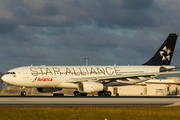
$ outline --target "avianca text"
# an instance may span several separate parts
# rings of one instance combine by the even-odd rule
[[[38,82],[39,81],[45,82],[48,81],[50,82],[53,81],[53,78],[47,78],[41,77],[43,78],[38,77],[34,77],[36,78],[32,81],[32,83],[36,81]]]

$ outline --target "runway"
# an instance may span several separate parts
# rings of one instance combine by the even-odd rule
[[[52,107],[57,106],[55,107],[74,106],[168,106],[166,105],[179,106],[180,104],[180,97],[168,97],[146,96],[135,96],[107,97],[89,97],[91,96],[83,97],[72,97],[74,96],[68,97],[63,97],[43,96],[28,96],[24,97],[16,96],[0,96],[0,107],[4,106],[7,107],[15,106],[18,107],[24,107],[28,106],[35,107],[37,106],[42,107]]]

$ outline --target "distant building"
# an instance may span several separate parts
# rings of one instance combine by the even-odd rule
[[[167,77],[167,79],[152,79],[138,84],[126,86],[120,86],[108,87],[108,90],[111,91],[113,96],[118,95],[179,95],[180,83],[180,77]]]

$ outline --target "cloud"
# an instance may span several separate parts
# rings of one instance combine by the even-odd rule
[[[45,27],[50,26],[69,27],[85,25],[94,25],[98,27],[114,29],[114,28],[119,27],[133,29],[153,29],[158,31],[160,29],[165,29],[167,33],[170,27],[171,30],[175,29],[177,30],[179,29],[178,25],[178,19],[174,19],[174,16],[179,18],[178,14],[179,9],[178,6],[180,2],[176,1],[170,2],[160,0],[160,1],[149,0],[147,1],[139,0],[135,1],[131,0],[117,0],[111,1],[105,0],[89,1],[89,0],[85,2],[81,0],[74,1],[72,0],[65,1],[63,0],[51,0],[53,1],[45,0],[37,0],[39,1],[34,0],[28,1],[30,0],[24,0],[20,1],[16,0],[9,2],[5,1],[1,1],[0,10],[1,8],[0,17],[0,21],[4,24],[26,25],[30,26]]]
[[[0,57],[2,63],[0,69],[0,71],[6,72],[5,71],[12,68],[30,64],[39,65],[43,64],[48,65],[85,65],[84,57],[89,57],[90,65],[109,65],[116,64],[120,65],[133,64],[141,64],[147,61],[155,52],[170,32],[179,32],[180,28],[179,18],[180,19],[179,13],[180,9],[179,7],[180,2],[175,0],[171,1],[157,0],[159,1],[149,0],[148,1],[142,0],[115,0],[111,1],[107,0],[99,0],[93,1],[89,0],[83,1],[85,0],[50,0],[14,0],[10,2],[6,0],[2,0],[0,3],[0,52],[1,50]],[[176,47],[174,56],[175,60],[171,61],[173,65],[179,65],[179,47]],[[177,46],[179,46],[180,42],[177,42]]]
[[[0,14],[1,17],[3,22],[8,23],[20,24],[24,25],[39,26],[55,26],[53,25],[63,26],[76,25],[85,24],[89,25],[93,22],[99,26],[103,27],[126,26],[139,26],[152,25],[153,21],[148,13],[149,8],[152,6],[153,1],[145,1],[139,0],[135,2],[131,0],[125,1],[124,0],[120,1],[110,1],[106,0],[102,1],[103,0],[95,1],[87,1],[85,2],[80,0],[76,1],[71,1],[73,0],[67,1],[61,0],[59,1],[55,0],[51,1],[47,0],[30,0],[32,1],[26,0],[20,1],[14,0],[14,1],[10,3],[5,1],[3,1],[1,6],[7,6],[5,7],[1,7],[4,9],[1,11],[8,11],[2,13],[4,14]],[[5,14],[11,14],[7,17],[6,18],[7,15]]]
[[[13,25],[5,24],[0,24],[0,34],[4,34],[9,33],[13,31],[14,31],[17,26]]]

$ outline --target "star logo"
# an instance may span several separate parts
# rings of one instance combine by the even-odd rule
[[[171,51],[168,49],[167,49],[166,45],[162,50],[161,52],[160,50],[160,54],[162,58],[162,61],[166,61],[166,60],[170,61],[170,55]]]

